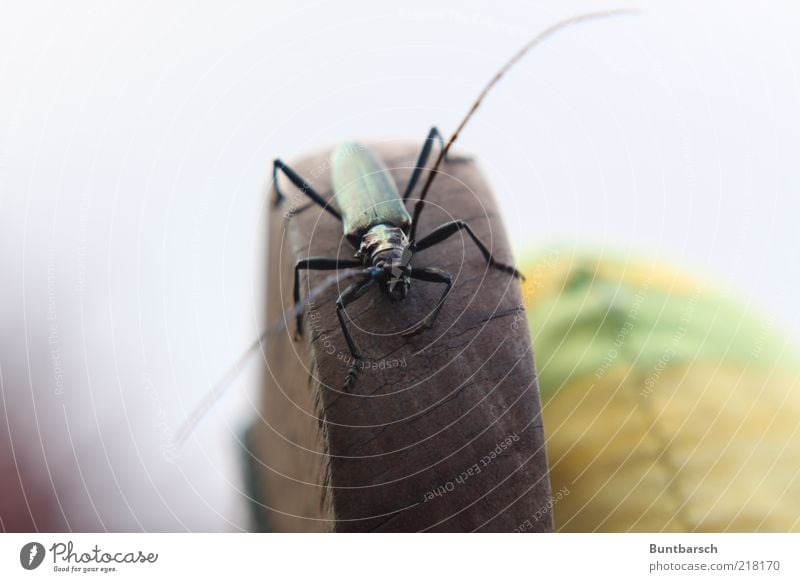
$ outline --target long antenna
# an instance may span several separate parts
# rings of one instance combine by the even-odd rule
[[[553,24],[526,44],[503,65],[483,89],[444,147],[440,152],[433,167],[429,171],[419,198],[415,206],[409,239],[413,242],[415,238],[415,233],[420,215],[425,203],[425,199],[433,181],[438,173],[438,169],[451,147],[465,126],[479,107],[485,97],[494,86],[505,74],[511,68],[533,48],[555,33],[575,24],[597,19],[620,15],[638,13],[636,9],[620,9],[607,11],[589,13],[573,17]]]
[[[327,278],[310,292],[306,299],[285,313],[283,319],[275,323],[264,331],[248,348],[245,352],[227,371],[198,405],[175,436],[175,444],[182,445],[199,422],[217,400],[221,397],[240,374],[243,366],[258,350],[268,336],[286,329],[287,321],[293,318],[328,287],[345,279],[363,273],[363,269],[348,269]],[[414,242],[419,216],[424,206],[427,194],[442,162],[463,129],[480,106],[484,98],[494,86],[527,52],[558,31],[575,24],[597,19],[620,15],[638,13],[636,9],[621,9],[608,11],[589,13],[567,19],[552,25],[530,41],[508,60],[483,89],[438,156],[434,165],[429,171],[418,201],[415,206],[409,239]]]

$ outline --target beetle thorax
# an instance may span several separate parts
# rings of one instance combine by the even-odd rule
[[[375,266],[380,262],[398,264],[405,264],[407,259],[404,255],[409,245],[408,237],[401,228],[388,225],[381,224],[373,227],[362,237],[360,247],[357,253],[357,257],[363,260],[365,264]]]
[[[404,299],[411,282],[408,275],[411,252],[409,248],[410,241],[402,228],[383,224],[374,226],[362,237],[361,244],[356,256],[362,260],[365,264],[380,269],[380,282],[392,299]]]

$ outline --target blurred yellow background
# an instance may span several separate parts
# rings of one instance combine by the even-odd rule
[[[550,250],[526,262],[524,293],[540,378],[553,492],[561,492],[553,507],[559,531],[794,531],[800,529],[800,368],[794,349],[780,333],[780,326],[702,279],[691,277],[668,265],[645,260]]]

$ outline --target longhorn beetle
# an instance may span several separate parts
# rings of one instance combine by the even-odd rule
[[[285,198],[277,183],[277,172],[282,172],[305,194],[343,224],[345,237],[356,250],[355,258],[350,260],[324,257],[311,257],[299,260],[294,269],[294,302],[300,304],[300,271],[305,270],[336,270],[340,268],[362,267],[357,280],[342,291],[336,302],[337,316],[353,360],[345,382],[346,387],[353,384],[363,357],[348,327],[344,313],[345,306],[364,296],[375,284],[394,302],[406,299],[412,279],[444,284],[445,288],[433,311],[403,335],[413,335],[431,326],[435,321],[452,287],[453,279],[451,274],[434,267],[410,267],[412,255],[440,243],[461,230],[465,230],[479,249],[490,266],[518,277],[522,276],[515,268],[496,261],[487,247],[463,219],[446,222],[419,240],[413,239],[419,211],[413,221],[405,205],[431,152],[433,140],[442,138],[435,127],[430,130],[402,199],[392,177],[383,163],[371,150],[357,143],[345,144],[335,149],[331,157],[331,169],[335,199],[340,210],[336,210],[319,195],[305,180],[279,159],[274,160],[275,206]],[[300,310],[297,315],[297,334],[302,335],[303,314]]]
[[[618,11],[582,15],[553,25],[527,44],[510,59],[489,82],[446,144],[436,126],[430,129],[402,197],[385,164],[371,151],[358,143],[344,144],[335,149],[331,157],[331,172],[333,195],[339,210],[326,200],[302,177],[280,159],[274,159],[272,174],[275,193],[274,206],[280,206],[285,197],[278,180],[280,172],[301,192],[343,225],[344,235],[356,251],[354,259],[311,257],[299,260],[294,267],[294,299],[296,307],[297,335],[302,335],[303,319],[300,296],[300,272],[304,270],[333,270],[362,267],[354,276],[358,279],[341,291],[336,303],[337,316],[346,342],[353,359],[345,383],[346,387],[353,385],[364,358],[348,327],[344,312],[346,306],[360,299],[375,285],[393,301],[403,301],[409,292],[412,279],[443,284],[445,288],[434,309],[421,321],[402,335],[414,335],[433,325],[452,287],[452,275],[436,267],[412,267],[410,263],[412,256],[444,241],[461,230],[465,231],[482,254],[488,266],[520,279],[522,275],[512,266],[496,261],[491,252],[465,221],[459,219],[444,223],[422,238],[416,239],[416,230],[427,194],[442,162],[447,160],[448,151],[489,90],[528,50],[559,29],[578,22],[619,13]],[[427,164],[435,139],[440,143],[440,153],[428,174],[411,217],[405,206]]]
[[[416,229],[429,189],[452,145],[491,89],[513,65],[531,49],[556,32],[571,25],[588,20],[637,12],[625,9],[584,14],[554,24],[527,43],[504,64],[483,89],[446,144],[435,127],[430,130],[402,198],[384,165],[370,150],[351,144],[338,147],[333,154],[332,173],[337,209],[291,168],[279,159],[274,160],[272,175],[275,191],[274,205],[279,206],[285,198],[278,182],[278,172],[282,173],[312,202],[301,210],[317,204],[343,224],[345,236],[356,250],[356,258],[349,260],[312,256],[295,264],[294,298],[295,306],[285,314],[283,319],[268,327],[220,379],[192,413],[176,435],[176,442],[182,444],[205,413],[235,379],[246,360],[258,350],[267,336],[285,329],[287,316],[296,315],[298,333],[302,333],[302,315],[304,307],[329,287],[347,278],[359,278],[341,293],[337,301],[337,313],[353,362],[346,378],[346,387],[354,383],[362,356],[349,331],[343,313],[346,306],[360,298],[375,284],[394,301],[406,298],[412,279],[444,284],[445,290],[433,311],[405,334],[418,333],[433,324],[452,286],[452,276],[434,267],[412,268],[409,263],[413,254],[440,243],[460,230],[465,229],[490,266],[516,277],[522,277],[514,267],[495,261],[490,252],[463,220],[457,220],[443,224],[421,239],[416,240]],[[344,268],[340,273],[331,276],[311,290],[305,300],[299,301],[299,275],[302,270],[336,270]],[[421,177],[436,139],[442,145],[434,164],[428,173],[411,217],[404,205]]]

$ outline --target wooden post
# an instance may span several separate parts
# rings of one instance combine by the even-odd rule
[[[250,433],[255,496],[272,531],[551,531],[550,494],[538,388],[519,283],[504,273],[487,268],[479,251],[465,233],[414,256],[412,266],[437,266],[455,275],[454,287],[433,329],[408,339],[396,333],[421,319],[437,302],[442,286],[415,280],[406,301],[393,303],[375,288],[347,311],[356,339],[372,367],[361,372],[354,390],[344,391],[348,352],[334,309],[338,290],[330,287],[306,312],[304,339],[293,342],[294,321],[285,333],[269,339],[261,419]],[[341,224],[316,206],[287,218],[287,213],[308,203],[287,181],[284,190],[289,197],[280,208],[273,208],[270,222],[268,321],[277,321],[292,304],[293,267],[298,259],[309,256],[352,257],[354,251],[343,237]],[[453,217],[466,220],[499,260],[514,263],[495,202],[473,159],[455,156],[443,168],[428,197],[429,204],[422,216],[418,237]],[[394,143],[372,146],[390,168],[402,193],[421,144]],[[328,156],[326,152],[294,163],[293,167],[327,198],[331,196]],[[302,276],[303,295],[331,274],[310,271]]]

